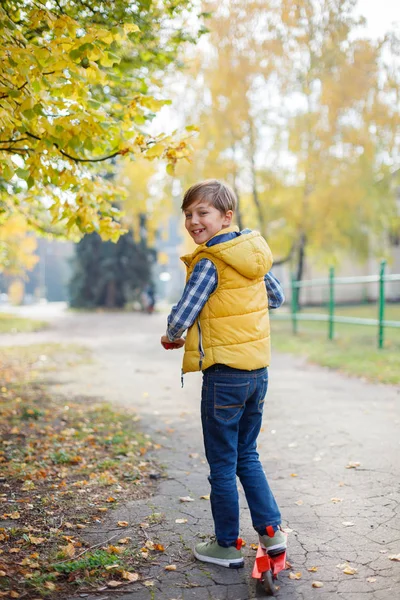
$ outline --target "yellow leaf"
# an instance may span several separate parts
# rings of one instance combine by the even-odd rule
[[[318,571],[318,567],[314,566],[307,569],[310,572],[316,572]]]
[[[194,499],[189,496],[185,496],[187,497],[181,497],[179,498],[180,502],[194,502]]]
[[[209,500],[210,500],[210,495],[208,494],[206,495],[200,496],[200,499]]]
[[[111,580],[107,582],[107,586],[113,588],[119,587],[119,586],[123,585],[123,582],[119,581]]]
[[[175,523],[180,524],[187,523],[188,521],[188,519],[183,518],[179,518],[175,520]]]
[[[0,570],[0,577],[5,577],[7,575],[6,571]]]
[[[17,511],[14,512],[9,515],[10,518],[14,520],[19,519],[21,515],[19,515],[21,514]]]
[[[333,497],[335,498],[331,498],[331,502],[335,503],[339,503],[343,501],[343,499],[341,498]]]
[[[158,158],[162,156],[165,150],[165,148],[163,144],[159,143],[154,145],[147,150],[145,154],[146,158]]]
[[[117,524],[119,527],[125,527],[129,526],[129,522],[125,521],[118,521]]]
[[[56,585],[52,582],[50,581],[46,581],[48,582],[45,582],[44,586],[51,591],[54,591],[56,589]]]
[[[66,546],[61,548],[61,550],[63,554],[63,556],[70,558],[72,558],[76,555],[75,554],[76,551],[74,546],[72,543],[70,543]]]
[[[297,580],[301,579],[302,575],[302,573],[300,572],[295,573],[291,572],[290,574],[289,572],[289,579],[293,580]]]
[[[136,573],[134,573],[126,571],[122,571],[121,575],[123,579],[133,582],[137,581],[139,579],[139,575]]]
[[[167,565],[165,568],[166,571],[176,571],[177,568],[175,564],[170,564],[172,565]]]
[[[122,538],[118,540],[118,543],[121,544],[128,544],[131,539],[130,537],[124,537],[126,538]]]
[[[322,588],[324,584],[322,582],[318,581],[314,581],[313,583],[312,581],[312,587],[315,588]]]
[[[45,538],[37,537],[30,535],[29,534],[29,539],[31,543],[35,545],[39,545],[43,543],[45,540]]]
[[[135,24],[130,23],[126,23],[123,25],[124,31],[127,35],[128,33],[140,31],[139,27]]]

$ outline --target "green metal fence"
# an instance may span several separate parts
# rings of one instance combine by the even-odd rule
[[[382,260],[380,266],[380,271],[378,275],[373,275],[354,277],[335,277],[335,272],[334,267],[329,268],[329,278],[298,281],[292,276],[291,287],[291,313],[285,315],[281,313],[277,318],[290,318],[292,322],[293,333],[297,334],[298,328],[298,321],[324,321],[328,323],[328,338],[333,341],[335,330],[335,323],[346,323],[351,324],[377,327],[377,340],[378,346],[381,350],[384,345],[384,336],[386,327],[400,328],[400,321],[395,321],[385,320],[385,284],[388,282],[400,281],[400,274],[386,274],[386,261]],[[335,316],[335,289],[337,285],[361,284],[378,283],[379,290],[377,306],[377,319],[362,318],[341,316]],[[327,286],[329,291],[328,314],[305,313],[299,312],[299,289],[314,286]]]

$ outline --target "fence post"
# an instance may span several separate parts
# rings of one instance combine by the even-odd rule
[[[334,339],[334,310],[335,306],[334,291],[334,282],[335,270],[333,266],[331,266],[329,272],[329,331],[328,335],[330,341]]]
[[[291,280],[291,297],[292,319],[292,323],[293,333],[297,335],[297,313],[298,309],[297,298],[297,291],[298,289],[295,284],[296,284],[296,280],[294,275],[293,273]]]
[[[379,318],[378,333],[378,345],[379,349],[382,349],[384,345],[384,323],[385,301],[385,280],[384,280],[386,264],[386,260],[382,260],[380,265],[379,288],[379,313],[378,320]]]

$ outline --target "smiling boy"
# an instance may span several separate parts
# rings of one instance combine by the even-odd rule
[[[256,442],[261,426],[263,407],[268,384],[268,368],[270,357],[270,342],[269,309],[279,307],[284,300],[283,292],[277,279],[269,272],[272,265],[272,254],[265,240],[258,232],[249,230],[240,231],[232,222],[237,203],[234,192],[225,184],[216,180],[207,180],[194,185],[185,193],[182,206],[185,217],[185,227],[198,247],[193,254],[182,257],[187,269],[187,281],[182,297],[169,315],[166,335],[162,336],[161,343],[174,348],[185,346],[183,372],[203,371],[201,414],[205,452],[210,468],[211,504],[216,540],[196,544],[194,552],[197,559],[227,567],[239,568],[244,565],[239,534],[239,503],[236,479],[238,475],[245,492],[254,528],[258,532],[260,541],[270,554],[277,554],[286,550],[286,537],[280,528],[281,516],[258,456]],[[187,329],[186,341],[182,336]]]

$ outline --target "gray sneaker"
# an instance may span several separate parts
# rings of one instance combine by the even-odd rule
[[[271,556],[276,555],[282,553],[286,551],[287,545],[287,535],[279,528],[277,531],[273,532],[269,526],[266,532],[264,535],[259,535],[260,544]]]
[[[194,555],[198,560],[211,563],[230,568],[240,568],[244,566],[244,561],[241,550],[236,548],[235,546],[225,547],[220,546],[216,540],[208,542],[203,542],[196,545],[194,549]]]

